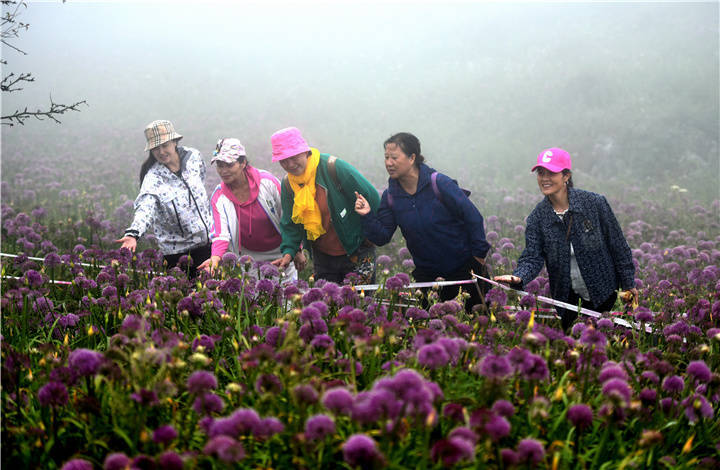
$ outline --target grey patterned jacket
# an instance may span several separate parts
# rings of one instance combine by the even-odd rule
[[[564,222],[556,215],[547,197],[541,201],[527,218],[526,245],[513,274],[521,278],[523,286],[536,277],[544,265],[547,269],[552,297],[557,300],[566,301],[571,291],[570,262],[570,242],[572,242],[579,268],[590,295],[590,300],[597,305],[605,301],[617,288],[629,289],[635,286],[635,269],[631,251],[611,208],[604,196],[591,192],[573,188],[568,188],[569,209]]]
[[[135,214],[131,225],[124,234],[139,238],[151,227],[157,239],[160,251],[165,255],[182,253],[196,247],[211,243],[209,236],[212,221],[208,199],[204,184],[206,166],[199,151],[193,148],[177,146],[181,163],[180,176],[173,173],[164,165],[156,163],[150,168],[146,175],[134,204]]]

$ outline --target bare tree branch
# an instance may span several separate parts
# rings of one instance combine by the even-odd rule
[[[13,73],[11,73],[2,79],[2,82],[0,82],[0,90],[4,92],[20,91],[24,88],[11,88],[15,85],[20,82],[34,82],[34,78],[31,73],[27,73],[21,73],[17,76]]]
[[[30,112],[27,107],[22,111],[18,109],[12,114],[0,117],[1,124],[12,127],[16,124],[24,125],[25,120],[32,118],[39,120],[52,120],[58,124],[62,122],[56,117],[70,111],[80,112],[79,106],[88,104],[85,100],[68,105],[54,102],[51,95],[49,109],[45,110],[38,109]],[[0,0],[0,4],[4,7],[14,6],[13,11],[8,11],[0,17],[0,43],[24,55],[28,54],[9,42],[19,37],[21,30],[27,31],[30,25],[18,20],[21,8],[28,8],[25,0]],[[0,83],[0,92],[16,92],[24,89],[17,85],[29,82],[35,82],[34,78],[30,72],[23,72],[18,75],[11,73],[3,77]],[[0,58],[0,63],[7,64],[6,58]]]
[[[24,125],[24,121],[33,117],[39,120],[49,119],[59,124],[62,122],[55,116],[61,115],[69,111],[80,111],[79,106],[83,105],[88,106],[87,102],[85,100],[69,105],[54,103],[51,96],[50,99],[50,108],[45,111],[38,109],[35,111],[29,111],[27,107],[22,111],[16,110],[13,114],[1,117],[2,125],[6,125],[11,127],[17,124]]]

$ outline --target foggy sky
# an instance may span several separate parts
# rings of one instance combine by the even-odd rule
[[[69,153],[74,141],[82,143],[77,153],[108,152],[108,139],[113,141],[110,158],[126,158],[133,179],[144,155],[143,127],[153,119],[170,119],[185,136],[184,142],[208,156],[219,137],[240,137],[257,165],[281,173],[269,163],[271,133],[290,124],[300,128],[311,145],[349,160],[357,166],[382,173],[382,142],[392,133],[409,130],[421,139],[424,154],[436,168],[471,178],[474,172],[524,171],[542,148],[562,145],[572,153],[579,169],[602,176],[622,169],[639,174],[649,170],[667,176],[693,168],[709,178],[701,182],[713,191],[720,175],[718,151],[718,3],[524,3],[514,4],[459,2],[350,2],[248,3],[237,6],[227,3],[30,3],[20,19],[32,25],[14,43],[29,54],[23,57],[3,45],[4,72],[32,71],[37,80],[20,93],[2,94],[3,115],[25,105],[45,107],[49,96],[63,104],[86,99],[90,106],[61,118],[63,125],[30,121],[25,127],[2,128],[3,167],[20,146],[44,138],[46,151],[53,153],[52,141],[63,142],[62,152]]]

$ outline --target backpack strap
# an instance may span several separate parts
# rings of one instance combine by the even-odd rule
[[[293,193],[294,193],[288,179],[287,173],[283,178],[281,184],[281,192],[284,191],[289,191]]]
[[[339,192],[340,192],[344,195],[345,193],[338,177],[336,165],[337,157],[331,155],[328,159],[328,163],[327,165],[329,174]]]

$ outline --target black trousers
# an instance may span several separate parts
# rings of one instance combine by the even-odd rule
[[[164,255],[164,259],[167,264],[167,269],[169,270],[177,265],[178,262],[181,257],[187,255],[191,258],[189,265],[190,266],[184,270],[188,273],[189,278],[194,278],[197,273],[197,266],[206,260],[211,257],[211,244],[193,248],[186,252],[169,255]]]
[[[418,282],[428,282],[435,281],[438,277],[442,277],[446,280],[450,281],[472,279],[471,270],[476,274],[489,279],[489,272],[486,264],[481,264],[473,257],[461,268],[456,271],[445,276],[441,276],[436,273],[429,272],[416,268],[413,272],[414,279]],[[483,281],[478,281],[477,288],[475,284],[469,284],[446,286],[441,287],[438,292],[441,301],[445,301],[453,299],[457,296],[461,288],[471,296],[465,302],[465,311],[471,314],[473,306],[483,304],[484,296],[491,286]],[[431,288],[422,288],[423,295],[422,302],[422,306],[426,309],[429,303],[427,299],[427,295]]]
[[[613,292],[606,300],[598,304],[594,304],[588,301],[582,300],[581,308],[585,308],[602,313],[607,312],[614,306],[617,298],[617,293]],[[578,313],[577,310],[570,310],[558,307],[556,310],[561,317],[562,329],[567,332],[578,317]],[[573,291],[572,290],[566,303],[577,305],[581,298],[578,294]]]

